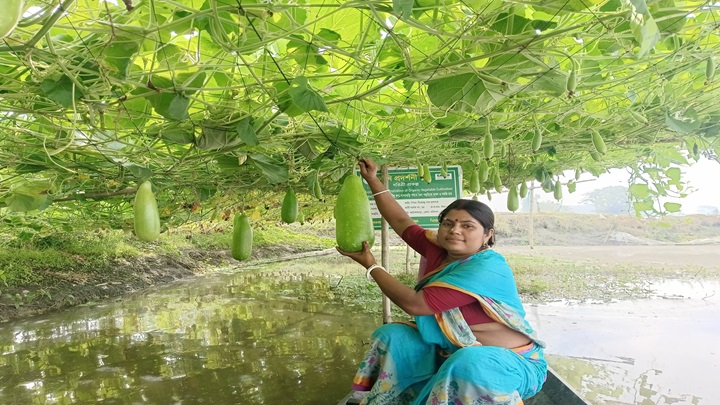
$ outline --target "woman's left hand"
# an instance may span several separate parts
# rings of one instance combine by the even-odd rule
[[[363,242],[363,246],[362,250],[355,252],[347,252],[343,250],[336,246],[336,249],[339,253],[352,259],[364,267],[368,268],[374,264],[378,264],[376,260],[370,249],[369,243],[366,241]]]

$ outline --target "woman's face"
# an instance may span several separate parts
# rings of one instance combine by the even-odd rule
[[[482,246],[489,240],[492,234],[492,230],[486,234],[482,225],[472,216],[466,210],[450,210],[445,217],[439,227],[437,237],[439,244],[448,251],[449,256],[455,259],[467,257],[480,251]]]

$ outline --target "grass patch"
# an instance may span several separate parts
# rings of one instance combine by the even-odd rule
[[[153,242],[143,242],[130,233],[119,230],[102,230],[63,232],[44,234],[26,235],[22,238],[9,238],[0,243],[0,281],[8,286],[18,286],[42,282],[50,274],[59,275],[65,273],[89,273],[106,270],[111,271],[113,261],[119,259],[125,260],[148,255],[179,257],[187,250],[211,252],[229,250],[232,237],[232,225],[229,221],[220,223],[196,223],[184,226],[162,234],[158,240]],[[271,246],[282,246],[293,251],[307,251],[327,249],[335,245],[334,238],[326,237],[328,225],[317,226],[294,224],[262,224],[254,230],[254,248],[260,249]]]

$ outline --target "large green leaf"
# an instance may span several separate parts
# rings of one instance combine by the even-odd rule
[[[284,162],[277,160],[263,154],[252,154],[248,156],[248,160],[260,170],[270,184],[278,184],[288,182],[288,167]]]
[[[649,11],[645,0],[628,0],[631,4],[630,19],[630,23],[633,34],[640,47],[636,57],[641,58],[645,56],[654,48],[656,43],[660,40],[660,33],[658,27]]]
[[[327,107],[322,97],[313,89],[308,86],[307,78],[303,77],[298,77],[293,80],[288,92],[294,105],[295,105],[303,111],[305,112],[316,111],[328,112]]]
[[[45,78],[40,84],[41,91],[50,99],[64,107],[69,108],[73,107],[75,101],[80,100],[83,96],[82,89],[77,87],[73,81],[66,75],[61,75],[57,79]]]
[[[132,60],[141,48],[143,37],[124,35],[120,35],[111,38],[109,45],[105,49],[102,54],[106,62],[117,69],[117,75],[120,79],[127,77]]]

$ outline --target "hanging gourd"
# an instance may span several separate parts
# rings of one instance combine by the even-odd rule
[[[16,27],[22,16],[24,9],[24,0],[3,0],[2,11],[0,14],[0,39],[4,38],[10,35]]]
[[[471,162],[476,165],[479,164],[482,159],[480,154],[477,150],[473,149],[471,149],[471,153],[470,158],[471,156]]]
[[[422,178],[426,183],[430,184],[432,180],[430,171],[429,166],[430,165],[424,164],[422,166],[423,173]]]
[[[440,173],[443,178],[447,178],[448,176],[448,167],[447,162],[443,162],[441,166]]]
[[[528,193],[528,189],[527,182],[525,182],[525,181],[521,183],[519,193],[519,197],[524,199],[525,198],[526,198]]]
[[[354,252],[362,250],[362,242],[367,241],[371,248],[374,243],[374,233],[369,202],[365,191],[362,185],[362,179],[356,175],[348,175],[344,181],[339,192],[334,209],[334,215],[336,222],[336,241],[341,250],[348,252]]]
[[[148,181],[144,181],[138,188],[134,202],[134,230],[139,239],[146,241],[155,241],[159,236],[161,227],[159,213],[156,199],[152,190],[152,184]]]
[[[485,135],[484,140],[484,154],[485,158],[489,159],[493,157],[494,153],[494,141],[492,135],[489,130],[488,131]]]
[[[560,180],[557,180],[554,187],[554,198],[558,201],[562,199],[562,186]]]
[[[519,208],[519,204],[518,191],[517,186],[513,185],[509,187],[509,189],[507,201],[507,207],[509,211],[514,212],[518,210]]]
[[[601,155],[606,153],[607,152],[607,148],[604,141],[602,137],[598,131],[593,129],[592,131],[591,129],[592,136],[592,140],[595,150]]]
[[[298,214],[298,202],[294,191],[291,186],[286,192],[283,201],[281,211],[281,217],[282,221],[289,224],[295,222],[297,218]]]
[[[502,184],[499,167],[495,167],[494,171],[493,184],[496,192],[501,193],[502,191]]]
[[[233,258],[240,261],[244,260],[250,257],[252,251],[253,239],[253,233],[248,216],[243,213],[237,213],[234,218],[233,229],[233,233],[231,245],[231,253]]]
[[[537,152],[539,149],[542,143],[542,131],[539,125],[535,119],[534,124],[534,134],[532,140],[531,147],[533,152]]]
[[[486,160],[482,160],[479,165],[478,169],[479,173],[479,180],[482,184],[483,183],[487,182],[489,173],[489,168],[488,164]]]
[[[479,169],[473,169],[472,171],[471,169],[470,177],[468,183],[468,189],[472,194],[476,194],[480,192],[481,184],[480,186],[479,175]]]

